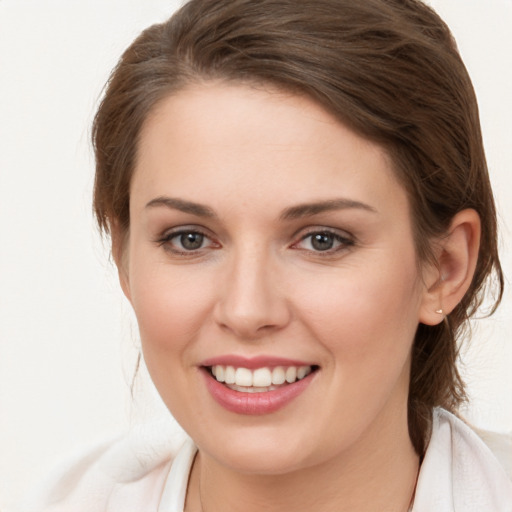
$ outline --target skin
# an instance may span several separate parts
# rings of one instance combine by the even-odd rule
[[[424,268],[417,262],[407,195],[393,174],[392,165],[383,148],[358,136],[309,99],[272,90],[247,86],[212,83],[187,88],[160,103],[146,122],[141,135],[138,159],[130,191],[130,232],[114,235],[114,249],[123,289],[133,306],[139,325],[145,361],[154,382],[166,405],[200,448],[189,483],[186,511],[205,510],[243,510],[406,511],[413,493],[419,463],[407,431],[407,403],[411,346],[418,323],[436,323],[442,320],[436,309],[450,310],[463,293],[476,257],[478,217],[467,212],[455,221],[439,256],[439,268]],[[228,412],[210,397],[199,369],[203,360],[229,353],[247,357],[263,355],[303,360],[320,367],[305,392],[273,414],[250,416]],[[186,251],[178,233],[204,234],[202,247]],[[327,233],[333,242],[332,250],[319,251],[312,244],[312,233]],[[298,206],[322,203],[316,211]]]

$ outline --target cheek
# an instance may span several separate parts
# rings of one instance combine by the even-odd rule
[[[207,284],[212,280],[203,279],[202,274],[197,269],[193,272],[157,262],[148,262],[135,265],[131,277],[132,304],[136,315],[145,354],[152,352],[159,354],[179,351],[199,337],[200,332],[204,325],[211,307],[212,286]]]
[[[324,348],[327,356],[324,360],[325,377],[329,384],[325,402],[335,404],[336,408],[330,408],[322,417],[325,423],[334,427],[326,430],[326,436],[332,436],[333,442],[339,437],[341,429],[346,435],[346,439],[354,439],[391,406],[391,410],[404,410],[408,394],[409,380],[410,352],[418,322],[418,293],[415,268],[407,273],[407,269],[390,265],[385,273],[383,268],[375,274],[369,270],[359,272],[354,269],[342,279],[329,281],[328,293],[311,294],[309,303],[302,308],[304,320],[313,336]],[[347,418],[354,419],[347,423]]]
[[[154,384],[164,402],[179,422],[184,421],[182,415],[189,407],[188,395],[192,393],[190,386],[190,379],[196,371],[192,355],[197,342],[203,337],[201,333],[207,324],[211,307],[211,292],[195,278],[187,277],[187,273],[165,266],[156,271],[156,264],[145,268],[141,265],[137,269],[137,273],[132,275],[132,303],[137,319],[145,362]],[[188,390],[186,393],[178,391]]]
[[[420,299],[420,290],[418,286],[416,268],[412,257],[412,264],[397,264],[392,259],[379,265],[363,265],[359,268],[351,268],[334,279],[326,279],[324,286],[316,287],[311,293],[301,295],[304,299],[302,310],[305,314],[305,321],[318,339],[334,356],[335,364],[344,364],[349,370],[353,368],[371,375],[393,367],[394,360],[399,365],[404,363],[412,344],[418,323]]]

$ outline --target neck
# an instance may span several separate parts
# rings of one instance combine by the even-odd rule
[[[419,464],[419,460],[411,444],[407,428],[407,419],[405,414],[398,429],[396,424],[384,432],[380,422],[370,427],[377,432],[368,432],[348,451],[338,454],[322,464],[278,475],[257,475],[237,472],[220,464],[206,454],[198,453],[190,479],[186,507],[186,512],[232,512],[240,510],[242,502],[244,511],[249,512],[265,510],[271,512],[322,510],[324,512],[346,512],[356,510],[360,512],[407,512],[414,492]]]

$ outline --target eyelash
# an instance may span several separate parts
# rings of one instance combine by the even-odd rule
[[[355,240],[351,237],[347,235],[342,235],[338,232],[330,229],[323,228],[312,230],[302,236],[299,241],[293,244],[292,247],[298,250],[302,250],[312,252],[315,256],[318,255],[324,257],[328,257],[345,250],[355,245]],[[331,238],[333,244],[339,243],[338,245],[324,250],[317,250],[298,247],[298,245],[308,239],[310,239],[310,245],[313,245],[313,236],[325,236]]]
[[[325,228],[321,228],[312,230],[301,236],[299,240],[290,246],[293,249],[310,252],[316,256],[327,257],[331,256],[347,249],[355,245],[355,241],[352,237],[341,234],[333,230]],[[181,228],[166,233],[155,242],[167,251],[180,256],[194,256],[204,249],[211,248],[217,249],[221,247],[219,243],[214,242],[204,231],[196,228]],[[202,237],[201,246],[195,249],[180,249],[173,246],[172,241],[173,240],[188,235],[198,235]],[[313,236],[323,236],[331,239],[333,245],[337,243],[338,245],[334,247],[329,247],[324,250],[309,248],[299,247],[299,245],[308,239],[311,239],[310,245],[313,245]],[[203,246],[205,241],[209,241],[209,245]],[[180,242],[182,244],[183,238]]]
[[[160,238],[156,241],[158,245],[164,247],[165,250],[174,254],[182,256],[193,256],[203,249],[210,247],[216,248],[220,247],[220,245],[212,241],[210,237],[202,230],[195,228],[180,228],[174,231],[167,232]],[[201,246],[196,249],[181,249],[173,247],[172,240],[185,236],[188,235],[198,235],[203,237]],[[203,246],[204,241],[208,241],[210,242],[207,246]]]

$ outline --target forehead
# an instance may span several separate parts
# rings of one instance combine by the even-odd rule
[[[272,89],[242,85],[212,83],[189,87],[165,99],[158,104],[146,121],[141,133],[137,163],[131,189],[133,201],[150,201],[154,195],[164,194],[194,196],[185,198],[215,203],[227,195],[242,202],[250,198],[252,202],[274,204],[285,201],[299,203],[331,197],[350,195],[350,199],[378,201],[391,193],[404,200],[405,194],[395,177],[389,157],[382,147],[358,135],[337,120],[316,103],[308,98]]]

